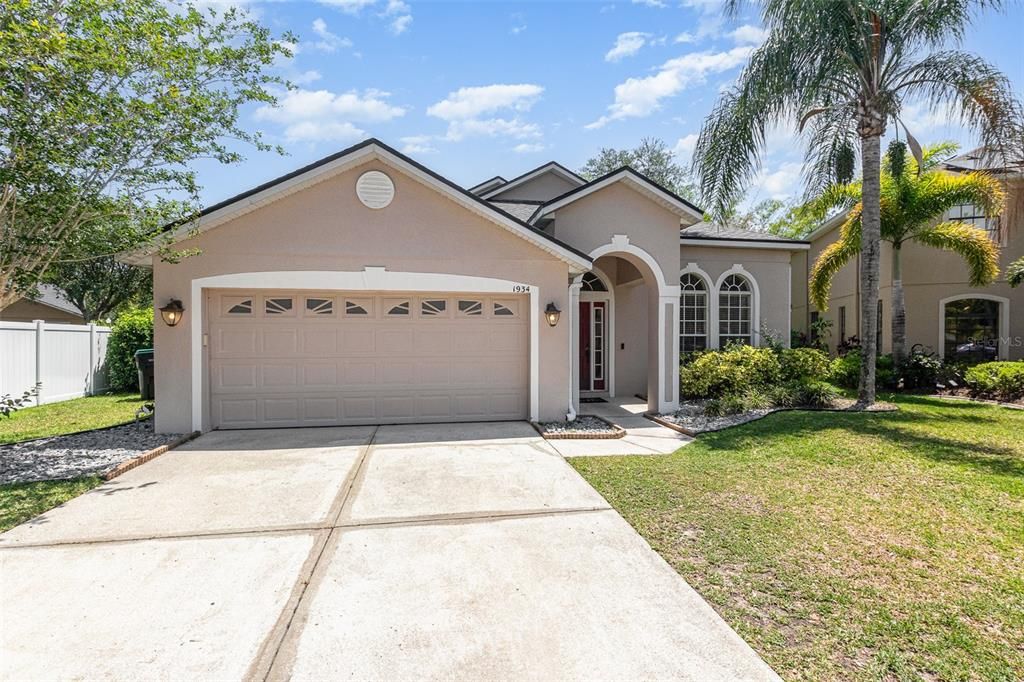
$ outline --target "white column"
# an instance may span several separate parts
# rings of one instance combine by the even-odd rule
[[[89,349],[89,365],[87,381],[87,395],[95,395],[95,380],[97,347],[96,346],[96,327],[95,323],[89,323],[88,327],[89,329],[88,337]]]
[[[569,347],[568,351],[569,373],[569,403],[566,417],[568,421],[573,421],[578,414],[579,400],[579,365],[578,360],[579,338],[579,326],[576,318],[579,308],[580,291],[582,284],[582,274],[573,279],[569,286],[569,309],[566,316],[569,327]]]
[[[665,413],[678,409],[679,402],[678,385],[679,359],[679,296],[661,294],[658,298],[658,332],[659,336],[658,397],[657,403],[659,412]]]
[[[43,337],[45,329],[45,322],[42,320],[33,320],[36,326],[35,333],[35,387],[37,391],[34,402],[38,405],[42,404],[43,388],[41,385],[43,374]]]

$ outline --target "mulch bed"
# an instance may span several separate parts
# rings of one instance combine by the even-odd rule
[[[847,412],[892,412],[898,409],[895,404],[884,402],[877,402],[866,410],[855,409],[856,401],[848,398],[837,398],[831,407],[766,408],[735,414],[710,417],[704,414],[704,401],[681,401],[680,409],[674,413],[653,415],[645,415],[654,422],[689,436],[718,431],[754,421],[776,412],[799,410],[812,411]]]

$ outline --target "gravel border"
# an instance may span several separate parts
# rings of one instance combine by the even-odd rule
[[[594,415],[578,415],[576,419],[572,422],[561,421],[557,422],[530,423],[544,439],[615,439],[626,436],[626,431],[600,416]]]
[[[63,480],[93,475],[104,476],[123,463],[147,454],[182,438],[185,434],[154,434],[152,419],[116,426],[71,434],[38,439],[0,446],[0,484],[23,483],[50,480]]]
[[[768,408],[717,417],[707,417],[704,413],[704,401],[681,401],[680,409],[675,412],[666,414],[645,414],[647,418],[657,423],[689,436],[719,431],[761,419],[773,413],[791,411],[848,412],[893,412],[899,410],[896,405],[886,402],[877,402],[867,410],[852,410],[855,400],[846,398],[838,398],[833,407],[804,407]]]

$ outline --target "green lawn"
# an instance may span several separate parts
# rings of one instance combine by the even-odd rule
[[[67,481],[50,481],[4,485],[0,486],[0,533],[7,530],[97,486],[103,481],[98,477],[86,477]]]
[[[1024,680],[1024,411],[916,397],[896,397],[900,412],[866,414],[787,412],[723,432],[705,435],[670,457],[577,458],[570,461],[687,581],[787,680]]]
[[[134,420],[136,410],[144,403],[137,394],[117,393],[87,397],[23,409],[14,413],[8,418],[0,420],[0,445],[36,438],[58,435],[126,423]]]

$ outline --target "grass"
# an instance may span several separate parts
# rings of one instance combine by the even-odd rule
[[[579,458],[570,461],[649,542],[786,680],[1020,680],[1024,673],[1024,411],[910,396],[896,398],[900,412],[863,414],[792,412],[775,414],[754,423],[707,435],[668,457]]]
[[[86,397],[22,409],[5,419],[0,419],[0,445],[38,438],[64,434],[116,425],[133,421],[136,410],[144,404],[138,394],[114,393]]]
[[[64,481],[51,481],[11,484],[0,486],[0,532],[6,531],[95,487],[102,481],[99,477],[86,477]]]

